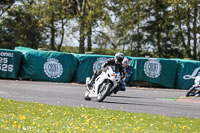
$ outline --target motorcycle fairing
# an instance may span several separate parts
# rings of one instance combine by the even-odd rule
[[[112,68],[109,68],[107,71],[109,72],[105,73],[107,72],[102,72],[95,80],[95,86],[93,86],[93,88],[91,89],[93,89],[92,93],[89,94],[89,97],[97,97],[99,88],[102,83],[106,80],[107,80],[111,81],[113,85],[111,89],[111,90],[115,88],[117,86],[117,82],[113,82],[117,79],[113,76],[112,77],[113,72]],[[118,82],[120,81],[118,80],[117,80]]]

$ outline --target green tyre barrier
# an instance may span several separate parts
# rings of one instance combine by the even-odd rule
[[[24,47],[17,47],[14,49],[23,53],[22,66],[20,73],[20,75],[22,78],[23,79],[29,79],[37,81],[41,81],[60,82],[71,82],[72,79],[74,74],[75,74],[78,63],[78,59],[72,54],[60,52],[50,51],[40,51]]]
[[[78,54],[76,55],[79,61],[79,65],[78,65],[76,73],[73,81],[76,82],[81,83],[85,83],[86,77],[90,77],[92,76],[94,71],[97,70],[101,69],[101,65],[109,58],[113,58],[113,56],[101,55],[96,55],[90,54],[92,55],[88,54],[89,55],[85,54]]]
[[[200,63],[199,61],[189,60],[179,60],[178,71],[176,81],[176,88],[179,89],[188,89],[194,84],[194,80],[196,76],[197,76],[200,71]]]
[[[174,60],[165,59],[159,58],[143,58],[131,57],[132,61],[130,63],[133,67],[133,72],[129,81],[143,81],[161,85],[162,86],[169,88],[174,88],[176,79],[177,68],[178,66],[178,61]]]
[[[21,62],[22,54],[21,52],[7,49],[0,49],[0,78],[16,79],[18,76],[19,71]]]

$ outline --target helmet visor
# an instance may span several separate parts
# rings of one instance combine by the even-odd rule
[[[123,60],[123,58],[118,58],[118,62],[120,62],[120,64]]]

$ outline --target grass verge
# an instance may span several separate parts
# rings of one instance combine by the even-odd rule
[[[200,126],[199,128],[200,119],[191,118],[175,117],[169,117],[158,115],[150,115],[139,113],[132,113],[120,111],[116,111],[104,109],[98,109],[78,107],[57,106],[53,106],[44,104],[36,103],[22,102],[16,101],[0,98],[0,132],[13,133],[11,132],[29,133],[33,133],[37,132],[41,133],[45,132],[52,133],[64,133],[84,132],[89,133],[87,132],[95,133],[93,132],[114,133],[120,133],[141,132],[148,133],[146,132],[154,133],[158,132],[160,133],[165,132],[174,133],[180,132],[191,133],[200,132]]]

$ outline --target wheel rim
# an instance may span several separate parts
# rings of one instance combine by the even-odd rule
[[[86,97],[89,95],[89,91],[87,90],[86,89],[85,96]]]
[[[103,84],[103,86],[99,93],[98,92],[97,99],[99,99],[103,96],[107,89],[107,85]]]

